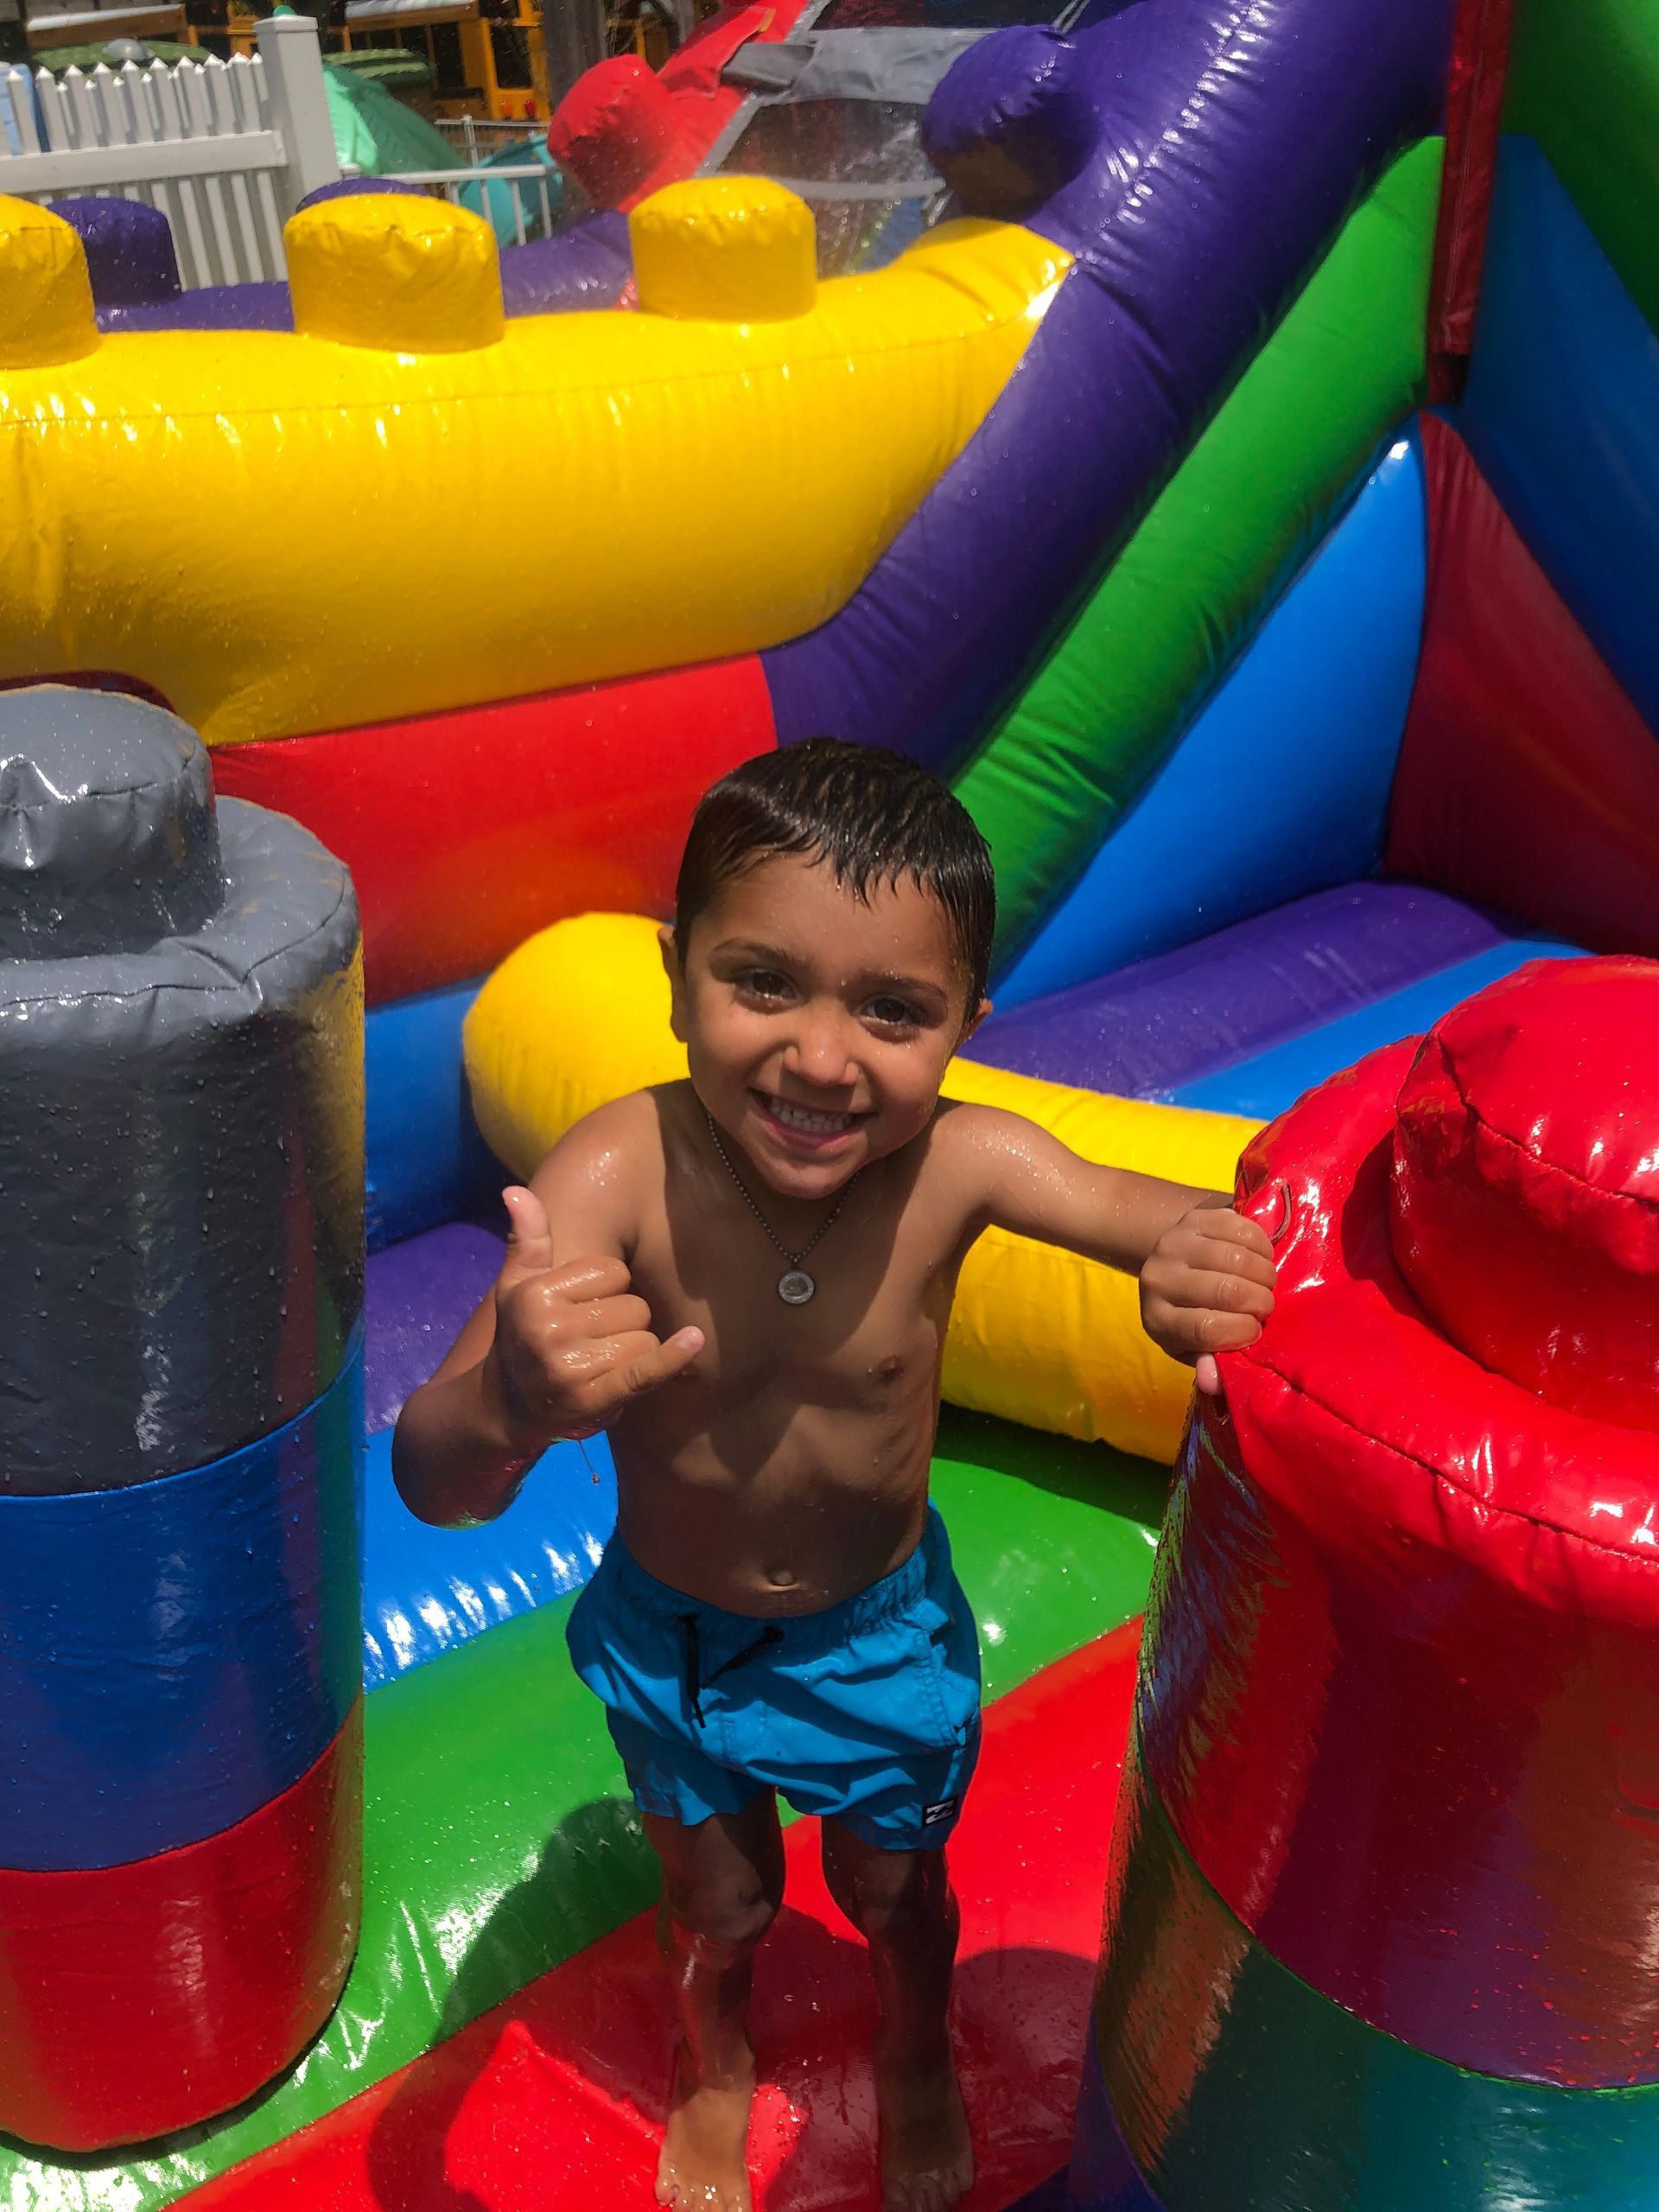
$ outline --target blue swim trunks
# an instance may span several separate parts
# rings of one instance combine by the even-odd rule
[[[837,1818],[871,1846],[898,1851],[942,1845],[954,1827],[979,1751],[980,1665],[976,1625],[952,1569],[947,1535],[931,1508],[919,1546],[894,1572],[838,1605],[810,1615],[769,1620],[734,1613],[688,1597],[645,1573],[614,1535],[569,1621],[569,1644],[578,1675],[601,1697],[636,1802],[643,1810],[693,1826],[716,1813],[737,1813],[763,1789],[776,1789],[798,1811]]]

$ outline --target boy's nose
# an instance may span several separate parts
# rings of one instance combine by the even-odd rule
[[[804,1014],[785,1058],[785,1070],[806,1082],[824,1089],[846,1089],[855,1082],[857,1072],[845,1019],[830,1009],[818,1014],[809,1008]]]

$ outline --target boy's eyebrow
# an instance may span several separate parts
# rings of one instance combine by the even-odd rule
[[[866,988],[883,989],[933,1000],[948,1007],[950,995],[944,986],[932,980],[890,971],[874,971],[859,979]]]
[[[709,957],[737,955],[771,963],[781,969],[788,969],[796,964],[795,957],[783,949],[755,940],[739,938],[720,940],[711,950]]]

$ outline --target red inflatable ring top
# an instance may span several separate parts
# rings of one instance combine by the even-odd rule
[[[1659,1098],[1655,1084],[1659,1015],[1659,966],[1645,960],[1535,963],[1452,1012],[1427,1039],[1400,1095],[1394,1150],[1393,1247],[1403,1274],[1446,1334],[1482,1363],[1556,1403],[1594,1419],[1659,1428]]]
[[[1258,1344],[1223,1361],[1226,1408],[1205,1405],[1188,1440],[1159,1568],[1137,1720],[1147,1774],[1197,1867],[1268,1950],[1313,1987],[1422,2051],[1490,2074],[1582,2086],[1659,2082],[1659,1986],[1653,1935],[1659,1887],[1659,1449],[1650,1400],[1659,1289],[1652,1205],[1659,1135],[1659,963],[1616,959],[1536,964],[1451,1014],[1421,1046],[1393,1046],[1312,1093],[1253,1143],[1241,1167],[1241,1204],[1280,1236],[1281,1302]]]

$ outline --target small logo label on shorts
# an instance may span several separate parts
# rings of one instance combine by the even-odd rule
[[[935,1825],[953,1816],[957,1809],[959,1799],[954,1796],[924,1807],[923,1826]]]

